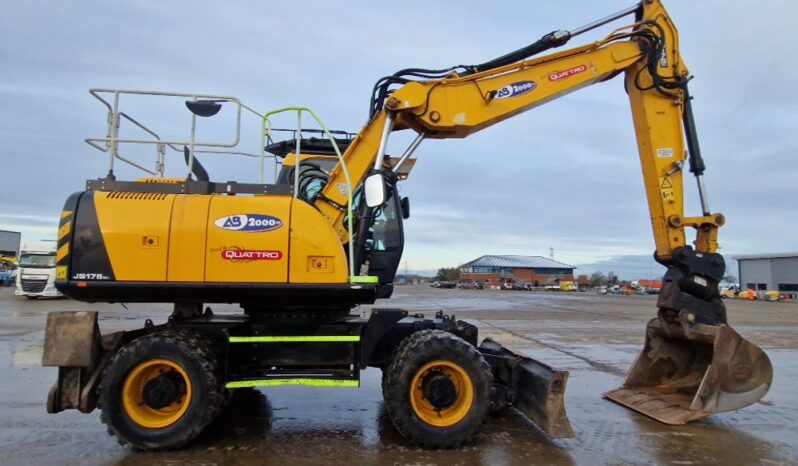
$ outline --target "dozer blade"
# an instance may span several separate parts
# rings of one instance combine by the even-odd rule
[[[699,324],[683,327],[679,325],[664,324],[657,317],[648,323],[644,349],[638,355],[623,386],[605,394],[611,400],[667,424],[678,425],[703,418],[715,413],[737,410],[760,400],[767,392],[772,382],[772,366],[768,357],[761,348],[747,341],[727,325],[712,326]]]
[[[551,438],[573,438],[574,434],[564,406],[564,395],[569,372],[554,369],[533,359],[521,356],[508,350],[492,339],[486,337],[478,349],[491,367],[494,378],[494,384],[491,403],[493,409],[498,409],[509,404],[516,408]]]

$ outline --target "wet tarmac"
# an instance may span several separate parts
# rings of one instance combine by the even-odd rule
[[[576,434],[574,439],[551,441],[514,411],[491,417],[474,443],[457,450],[424,451],[409,444],[398,435],[383,410],[378,369],[364,371],[361,389],[285,387],[240,393],[222,417],[185,451],[138,454],[118,445],[100,422],[98,412],[83,414],[73,411],[51,415],[45,414],[45,396],[56,376],[56,369],[40,367],[45,313],[55,310],[100,310],[103,332],[139,327],[147,317],[162,322],[170,312],[167,305],[89,305],[68,300],[30,300],[14,297],[12,289],[0,287],[0,465],[70,464],[84,466],[102,464],[178,466],[267,464],[284,465],[352,464],[377,465],[656,464],[692,465],[715,464],[798,464],[798,303],[728,302],[729,322],[746,338],[765,349],[774,363],[775,384],[762,401],[739,412],[719,414],[687,426],[668,427],[600,398],[602,393],[621,384],[625,373],[642,344],[644,324],[655,314],[655,296],[601,296],[591,293],[441,290],[427,287],[398,288],[393,298],[381,305],[431,313],[440,309],[478,325],[482,337],[489,336],[527,355],[571,372],[565,403]],[[234,306],[216,308],[234,312]]]

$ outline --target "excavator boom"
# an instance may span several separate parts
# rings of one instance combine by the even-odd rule
[[[393,171],[385,156],[388,137],[394,131],[409,129],[419,134],[407,152],[412,153],[422,139],[462,138],[562,96],[623,73],[630,102],[656,250],[653,257],[668,269],[658,301],[658,316],[647,325],[645,345],[622,388],[607,393],[608,398],[667,423],[682,423],[714,413],[747,406],[764,396],[772,382],[772,366],[764,352],[729,328],[717,285],[726,269],[723,256],[717,253],[717,231],[725,222],[723,214],[710,212],[703,179],[705,165],[700,152],[688,89],[689,73],[680,54],[677,29],[659,0],[644,0],[641,4],[574,31],[554,31],[525,48],[480,65],[439,70],[404,70],[377,82],[371,109],[373,116],[344,155],[351,176],[359,181],[366,178],[367,199],[369,185],[381,186]],[[572,36],[632,13],[635,22],[615,30],[601,41],[533,59],[532,55],[564,45]],[[340,168],[334,171],[316,205],[346,242],[343,214],[336,206],[344,201],[337,187],[343,181]],[[699,193],[701,216],[684,216],[683,173],[686,167],[695,177]],[[686,228],[697,231],[693,246],[687,245]]]

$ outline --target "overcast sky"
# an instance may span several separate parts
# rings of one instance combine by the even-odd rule
[[[217,2],[193,0],[164,2],[52,1],[4,2],[0,23],[0,181],[0,229],[23,231],[25,241],[54,236],[57,216],[68,194],[83,189],[85,179],[103,176],[107,168],[104,156],[84,143],[83,137],[104,135],[105,115],[102,106],[86,92],[92,86],[234,95],[261,112],[290,104],[314,107],[328,127],[356,131],[366,122],[369,93],[376,79],[405,67],[439,68],[452,65],[479,63],[526,45],[556,28],[571,29],[631,5],[631,0],[548,2],[421,1],[413,2]],[[407,222],[405,260],[412,271],[454,266],[484,254],[548,255],[552,246],[557,260],[581,266],[582,271],[613,268],[625,278],[645,277],[650,266],[639,261],[654,250],[629,107],[620,77],[525,113],[463,140],[430,141],[420,147],[418,165],[401,190],[412,199],[412,218]],[[719,232],[723,254],[798,251],[796,132],[798,94],[794,91],[797,1],[701,1],[675,0],[665,3],[679,29],[682,55],[695,78],[691,83],[700,141],[708,167],[706,179],[712,211],[725,213],[728,224]],[[187,138],[189,121],[185,109],[130,102],[131,107],[168,134]],[[213,180],[256,181],[251,159],[206,161]],[[686,177],[687,214],[699,214],[693,179]],[[247,150],[257,150],[257,126],[247,124],[242,135]],[[210,127],[208,133],[229,140],[231,127]],[[607,34],[609,29],[571,41],[573,47]],[[172,156],[169,174],[181,175],[180,158]],[[389,152],[399,153],[406,138],[397,137]],[[152,153],[141,152],[136,159],[152,166]],[[125,177],[140,176],[122,169]]]

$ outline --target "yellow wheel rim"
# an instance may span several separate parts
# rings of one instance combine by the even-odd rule
[[[437,427],[447,427],[455,425],[464,419],[470,410],[473,403],[474,395],[473,383],[465,370],[460,366],[450,361],[438,360],[427,364],[417,371],[410,387],[410,399],[413,410],[418,417],[427,424]],[[424,397],[424,380],[434,374],[441,374],[445,376],[453,383],[456,394],[453,403],[444,408],[438,409]]]
[[[190,403],[192,393],[190,380],[182,367],[178,364],[172,361],[164,359],[153,359],[140,364],[133,369],[128,375],[123,386],[123,407],[126,414],[137,424],[145,428],[155,429],[167,427],[178,421],[185,413]],[[147,405],[144,400],[144,390],[147,383],[160,376],[172,372],[178,375],[182,383],[178,383],[178,392],[174,401],[170,404],[159,409]]]

